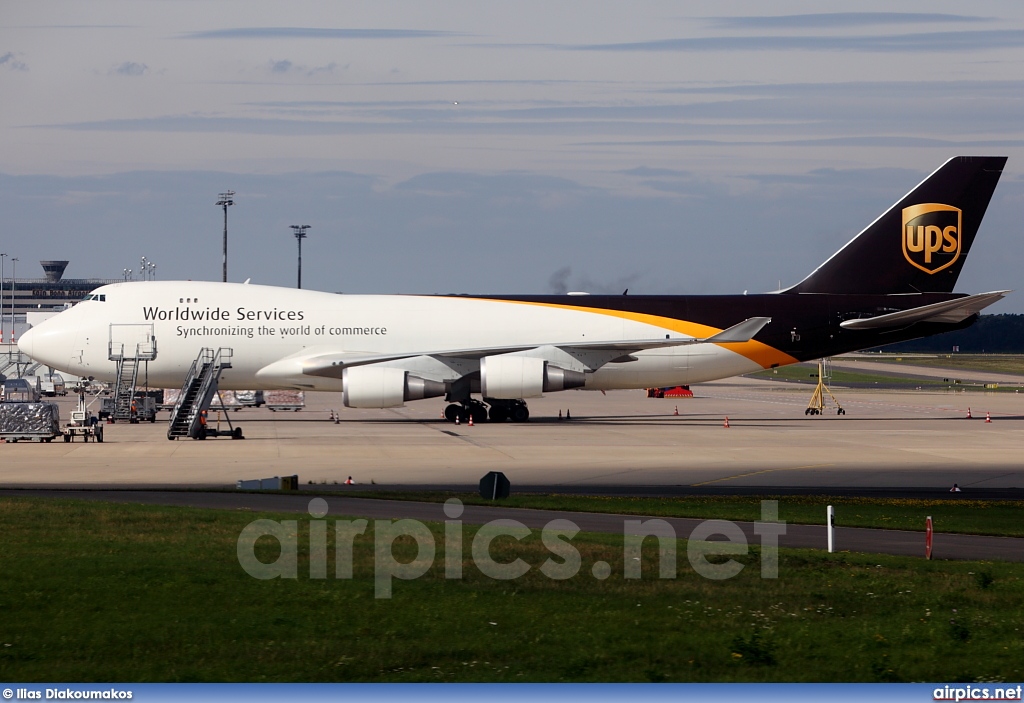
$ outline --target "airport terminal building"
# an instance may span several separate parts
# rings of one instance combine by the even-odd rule
[[[10,317],[12,302],[15,317],[22,317],[30,311],[61,309],[67,305],[79,302],[90,292],[100,286],[118,282],[121,279],[66,279],[62,277],[69,261],[40,261],[46,277],[37,279],[6,279],[3,283],[4,313]]]
[[[14,279],[6,275],[0,286],[0,318],[3,322],[4,340],[6,342],[12,328],[12,311],[13,313],[13,327],[16,332],[25,328],[27,313],[34,312],[50,313],[79,302],[95,288],[112,283],[120,282],[120,279],[66,279],[62,276],[69,262],[65,260],[41,261],[45,277],[33,279]]]

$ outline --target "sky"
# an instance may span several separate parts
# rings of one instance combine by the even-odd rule
[[[489,2],[90,0],[3,0],[0,11],[0,251],[19,258],[17,277],[41,277],[40,259],[69,259],[69,278],[119,278],[144,256],[157,265],[157,278],[220,280],[223,218],[217,194],[236,191],[229,215],[229,280],[294,286],[298,253],[289,225],[310,225],[303,247],[303,287],[351,293],[556,293],[571,290],[640,294],[754,293],[795,284],[943,162],[955,155],[1006,155],[1010,159],[958,284],[963,293],[1020,287],[1024,214],[1024,3],[919,1],[889,2]],[[1024,291],[988,311],[1024,313]]]

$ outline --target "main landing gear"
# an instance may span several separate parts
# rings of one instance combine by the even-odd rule
[[[484,422],[488,420],[492,422],[526,422],[529,418],[529,411],[527,405],[523,400],[515,399],[510,400],[486,398],[486,403],[475,399],[470,399],[448,405],[445,410],[445,418],[450,422],[455,423],[457,419],[461,423],[468,423],[471,416],[474,424]]]

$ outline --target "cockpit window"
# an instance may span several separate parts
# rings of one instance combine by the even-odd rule
[[[88,294],[82,301],[94,301],[105,302],[106,298],[105,294]]]

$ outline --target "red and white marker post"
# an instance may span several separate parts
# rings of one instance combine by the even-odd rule
[[[933,547],[933,523],[931,515],[926,517],[926,534],[925,545],[926,559],[931,560]]]

